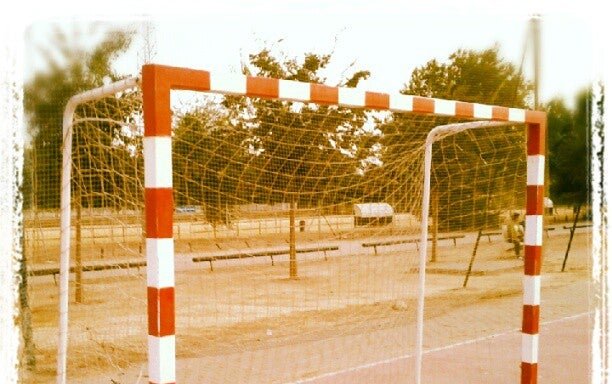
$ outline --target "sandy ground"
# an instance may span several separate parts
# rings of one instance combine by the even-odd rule
[[[357,240],[338,240],[339,250],[325,255],[318,253],[299,255],[299,279],[289,279],[287,258],[277,258],[273,267],[267,257],[215,264],[213,273],[207,263],[193,264],[190,259],[198,252],[177,254],[176,294],[177,322],[177,383],[286,383],[414,354],[418,255],[414,243],[380,248],[377,256]],[[521,324],[522,262],[513,257],[508,245],[498,240],[482,239],[467,287],[462,287],[475,236],[471,233],[455,245],[450,241],[440,242],[438,261],[428,265],[424,349],[430,350],[519,329]],[[134,270],[88,273],[85,282],[85,303],[70,306],[69,383],[146,383],[146,283],[143,270]],[[581,230],[575,236],[566,271],[560,271],[570,231],[560,229],[551,232],[545,240],[542,287],[541,321],[552,321],[587,312],[589,308],[589,295],[591,255],[589,230]],[[23,383],[48,383],[54,380],[57,331],[57,288],[51,276],[31,278],[31,292],[37,359],[37,370],[23,375]],[[486,345],[465,351],[489,365],[492,371],[502,371],[508,362]],[[392,383],[407,375],[400,369],[389,366],[384,376]],[[454,361],[453,353],[443,356],[447,367],[460,367],[465,356]],[[542,343],[541,349],[556,349],[555,342]],[[520,350],[515,350],[515,368],[520,364]],[[575,357],[588,361],[587,354]],[[484,374],[482,382],[490,382]]]
[[[516,356],[521,347],[521,335],[518,329],[424,351],[421,381],[425,383],[450,384],[465,383],[491,383],[508,384],[520,382],[520,369],[516,362]],[[585,313],[540,323],[540,342],[541,348],[538,367],[538,383],[589,383],[590,367],[588,358],[590,350],[589,336],[590,320],[589,313]],[[411,383],[416,381],[414,370],[414,356],[407,355],[355,367],[345,370],[332,372],[297,382],[301,384],[324,384]]]

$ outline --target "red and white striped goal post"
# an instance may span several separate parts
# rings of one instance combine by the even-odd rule
[[[148,325],[149,382],[156,384],[175,383],[175,294],[174,283],[173,206],[170,90],[188,90],[230,95],[237,95],[282,100],[430,115],[448,116],[475,120],[494,121],[527,124],[527,181],[525,231],[525,250],[523,286],[521,383],[537,383],[537,373],[540,294],[540,276],[542,248],[546,114],[542,112],[464,102],[398,94],[394,95],[349,88],[285,80],[237,75],[219,75],[206,71],[149,64],[142,67],[142,87],[145,131],[144,138],[146,238],[148,313]]]

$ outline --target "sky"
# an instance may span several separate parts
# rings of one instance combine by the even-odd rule
[[[68,31],[79,29],[83,31],[97,19],[109,23],[130,25],[142,33],[146,22],[150,27],[151,62],[224,72],[238,72],[242,61],[265,46],[271,46],[291,57],[300,57],[306,52],[326,53],[333,50],[334,58],[328,72],[329,85],[336,85],[343,71],[354,62],[353,70],[367,69],[372,76],[360,85],[360,89],[396,93],[409,81],[412,70],[434,58],[442,61],[459,48],[480,50],[499,44],[502,57],[516,65],[520,65],[529,31],[529,20],[536,12],[541,13],[541,58],[540,101],[545,102],[554,97],[563,97],[571,107],[575,94],[598,78],[596,31],[593,26],[591,13],[558,7],[538,9],[518,6],[511,10],[482,6],[476,9],[447,6],[443,8],[404,6],[389,6],[390,2],[343,2],[327,3],[314,0],[310,2],[262,2],[273,6],[254,6],[252,2],[232,1],[191,8],[185,7],[182,12],[155,12],[127,14],[121,16],[80,14],[34,18],[27,23],[24,35],[26,80],[34,71],[44,69],[38,50],[39,45],[48,46],[50,26],[57,25]],[[138,37],[131,50],[117,61],[116,70],[124,74],[137,74],[143,60],[145,43]],[[523,67],[526,78],[533,80],[533,56],[529,44]],[[81,39],[84,44],[92,44],[96,39],[82,34]]]

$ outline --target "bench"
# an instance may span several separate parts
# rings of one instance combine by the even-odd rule
[[[100,271],[104,270],[138,268],[146,266],[146,261],[129,261],[125,262],[119,262],[102,264],[100,263],[83,265],[81,269],[82,272]],[[33,267],[28,272],[29,276],[38,276],[53,275],[54,282],[57,284],[56,277],[60,272],[60,267]],[[77,268],[73,265],[70,269],[70,273],[75,273]]]
[[[576,225],[575,227],[576,229],[581,228],[588,228],[592,227],[592,224],[585,224],[581,225]],[[570,230],[574,227],[572,226],[563,226],[563,229],[570,229]]]
[[[482,231],[481,236],[487,236],[489,244],[491,241],[491,236],[503,235],[501,231],[494,231],[492,232],[483,232]]]
[[[285,255],[290,254],[289,249],[285,249],[281,250],[267,250],[256,252],[246,252],[227,254],[198,257],[191,258],[193,262],[209,262],[210,270],[213,271],[213,261],[222,260],[227,260],[260,257],[270,257],[272,266],[274,266],[274,256]],[[327,260],[327,251],[335,251],[340,248],[337,246],[326,246],[324,247],[318,247],[302,248],[296,249],[296,253],[302,253],[323,252],[324,254],[325,260]]]
[[[377,255],[377,248],[380,246],[398,245],[399,244],[415,243],[418,251],[419,247],[420,238],[411,238],[409,239],[402,239],[385,241],[373,242],[362,243],[362,247],[366,248],[369,247],[374,247],[374,254]],[[437,238],[439,240],[443,240],[452,239],[455,246],[457,245],[456,239],[460,238],[464,238],[466,235],[450,235],[446,236],[442,236]],[[432,241],[432,238],[428,238],[428,241]]]

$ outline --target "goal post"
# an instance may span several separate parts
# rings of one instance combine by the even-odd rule
[[[68,304],[70,295],[69,290],[71,233],[71,213],[72,203],[71,191],[73,135],[72,127],[73,127],[75,111],[78,106],[88,102],[98,100],[134,88],[138,85],[139,78],[130,78],[75,95],[70,98],[65,108],[62,123],[62,161],[60,205],[60,257],[59,280],[59,313],[57,367],[57,384],[66,384],[66,374],[68,342]],[[80,289],[81,281],[76,282]],[[81,271],[77,271],[79,277]]]
[[[543,188],[544,159],[540,148],[542,136],[540,127],[531,126],[529,132],[527,170],[525,265],[523,308],[523,329],[521,375],[521,383],[530,383],[537,379],[537,357],[538,343],[539,301],[540,281],[539,272],[542,240]],[[417,322],[417,355],[415,369],[415,383],[421,383],[421,369],[423,338],[423,326],[425,291],[425,270],[427,258],[427,246],[429,229],[428,222],[429,215],[432,159],[432,148],[434,143],[444,138],[467,130],[508,125],[508,122],[481,121],[477,122],[460,123],[437,126],[429,132],[425,141],[423,191],[421,226],[419,277],[419,296]]]
[[[422,352],[423,348],[423,333],[425,290],[425,286],[427,255],[427,249],[429,230],[429,216],[431,188],[432,149],[434,142],[441,140],[445,137],[467,130],[505,125],[508,123],[498,122],[469,122],[436,126],[427,135],[425,142],[424,160],[423,181],[423,197],[421,219],[421,228],[419,266],[419,288],[417,312],[417,326],[416,337],[417,341],[415,369],[415,383],[420,384],[421,382]],[[434,207],[434,241],[432,244],[432,254],[435,254],[435,247],[437,227],[437,209]],[[434,206],[437,206],[437,202],[434,202]]]
[[[149,383],[177,383],[183,380],[251,382],[297,382],[316,372],[326,374],[387,360],[396,353],[415,363],[414,376],[420,381],[424,326],[425,272],[427,263],[430,169],[442,189],[438,189],[438,260],[445,259],[444,236],[464,237],[480,225],[498,225],[492,217],[504,206],[526,212],[523,290],[521,383],[537,382],[537,364],[546,115],[541,112],[399,94],[390,94],[279,79],[225,74],[152,64],[143,66],[141,79],[131,79],[74,97],[66,111],[64,123],[60,289],[60,327],[57,368],[59,384],[66,382],[69,337],[68,318],[70,259],[71,183],[83,183],[83,215],[95,215],[85,219],[92,242],[84,252],[98,252],[95,230],[109,237],[123,236],[116,257],[139,257],[137,238],[145,234],[146,278],[109,276],[95,292],[99,307],[117,315],[107,333],[97,329],[89,336],[99,348],[100,366],[139,366],[141,352],[145,350]],[[351,213],[355,204],[385,202],[394,208],[393,218],[358,226]],[[266,360],[302,353],[285,342],[293,336],[309,346],[300,367],[288,367],[286,372],[271,369]],[[223,377],[195,371],[202,367],[197,350],[209,364],[228,363]],[[126,301],[124,316],[118,304],[106,304],[105,290],[120,293]],[[435,290],[435,300],[453,300],[445,282]],[[180,109],[174,95],[189,91],[189,106]],[[333,319],[348,318],[331,331],[322,327]],[[117,93],[134,92],[126,108]],[[118,351],[110,352],[107,343],[121,337]],[[210,271],[204,271],[198,260],[210,262]],[[204,345],[197,335],[205,335],[212,345]],[[222,362],[218,356],[220,348],[228,348]],[[486,184],[468,185],[487,176]],[[72,134],[75,140],[82,149],[72,148]],[[497,198],[496,212],[488,201]],[[78,111],[77,104],[93,102]],[[100,127],[106,136],[95,137]]]

